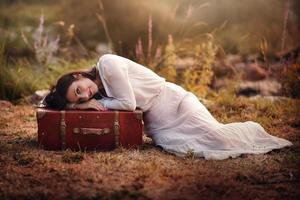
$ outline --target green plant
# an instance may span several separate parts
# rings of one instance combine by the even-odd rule
[[[56,38],[51,38],[45,30],[44,21],[44,16],[42,13],[39,20],[39,25],[38,27],[32,35],[31,38],[26,37],[26,36],[23,31],[22,33],[22,37],[25,43],[28,47],[30,49],[34,52],[36,61],[41,65],[46,65],[46,66],[54,62],[55,62],[56,58],[55,54],[58,52],[59,48],[59,40],[60,40],[59,36],[56,36]]]
[[[42,85],[39,78],[38,73],[35,72],[31,69],[20,65],[18,66],[12,66],[8,67],[8,66],[1,67],[0,74],[0,84],[1,82],[0,90],[0,99],[5,99],[15,101],[21,98],[31,94],[36,90]]]
[[[1,44],[0,47],[0,99],[15,100],[20,98],[25,95],[27,95],[31,93],[36,89],[37,89],[38,82],[38,78],[31,68],[23,61],[22,63],[20,60],[17,66],[9,66],[4,55],[5,44]]]
[[[300,56],[298,56],[296,63],[292,64],[287,64],[289,65],[285,66],[281,75],[282,88],[283,94],[295,98],[300,98]]]
[[[212,66],[215,62],[215,58],[218,48],[214,43],[213,36],[209,34],[207,34],[207,40],[205,40],[202,44],[198,45],[197,46],[196,44],[194,56],[195,54],[196,64],[192,66],[185,70],[184,75],[183,73],[184,79],[183,86],[188,90],[198,95],[198,97],[203,97],[203,98],[207,96],[209,90],[209,86],[212,82],[213,74]]]
[[[61,61],[55,64],[49,64],[47,68],[36,68],[30,63],[26,60],[19,60],[12,65],[6,62],[4,54],[4,44],[0,44],[0,99],[4,99],[16,102],[21,98],[31,95],[35,91],[39,89],[43,89],[48,88],[53,85],[59,76],[63,74],[72,70],[85,69],[91,66],[95,63],[95,60],[84,60],[86,59],[78,60],[75,64],[67,61]]]
[[[176,50],[175,46],[173,42],[173,38],[171,34],[169,34],[168,39],[168,43],[165,48],[164,61],[163,66],[158,69],[158,74],[165,78],[166,78],[167,81],[172,82],[176,82],[177,74],[175,67],[176,59],[177,58],[176,54]]]

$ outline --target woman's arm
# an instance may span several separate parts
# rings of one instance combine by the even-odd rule
[[[110,109],[125,110],[134,111],[136,108],[136,101],[132,86],[129,80],[127,64],[117,57],[118,56],[109,55],[100,59],[98,66],[103,77],[102,81],[104,82],[103,84],[107,86],[110,94],[111,98],[103,98],[99,100],[106,108]]]
[[[80,110],[92,109],[94,110],[103,111],[108,110],[100,103],[102,102],[99,102],[95,99],[91,99],[87,101],[82,103],[71,103],[67,104],[66,109],[69,110],[79,109]]]

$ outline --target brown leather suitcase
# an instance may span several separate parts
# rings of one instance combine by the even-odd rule
[[[143,123],[142,112],[143,111],[137,110],[133,112],[127,111],[118,111],[114,110],[108,111],[90,111],[68,110],[64,110],[60,111],[43,108],[37,108],[38,136],[38,143],[46,150],[59,150],[63,149],[80,150],[84,151],[87,150],[111,150],[120,146],[127,148],[134,147],[142,144]]]

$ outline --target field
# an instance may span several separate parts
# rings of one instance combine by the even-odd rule
[[[120,148],[110,152],[82,152],[60,151],[45,151],[40,148],[37,141],[37,127],[34,108],[29,105],[14,105],[1,100],[0,129],[0,199],[136,199],[242,199],[300,199],[300,173],[299,169],[300,143],[299,137],[300,131],[299,111],[297,109],[300,105],[299,100],[279,100],[273,103],[268,100],[249,100],[238,96],[233,105],[229,101],[219,100],[210,105],[209,109],[221,122],[242,121],[254,119],[263,124],[264,128],[271,134],[293,141],[293,146],[261,155],[243,155],[237,158],[219,161],[194,158],[192,154],[182,158],[169,154],[154,146],[150,138],[144,137],[144,144],[137,149],[128,150]]]
[[[286,0],[247,0],[239,2],[235,0],[143,0],[123,0],[122,4],[116,0],[47,0],[0,0],[0,200],[65,199],[71,200],[90,199],[264,199],[300,199],[300,25],[300,1]],[[194,93],[219,122],[224,123],[254,121],[262,125],[269,134],[290,140],[293,146],[258,155],[246,155],[219,161],[196,158],[191,151],[184,157],[177,157],[154,145],[151,139],[144,134],[144,143],[136,149],[119,148],[109,152],[44,151],[37,141],[37,126],[34,106],[38,99],[33,98],[37,91],[50,89],[62,74],[95,66],[100,56],[107,53],[116,54],[130,59],[149,68],[169,82],[173,82]]]

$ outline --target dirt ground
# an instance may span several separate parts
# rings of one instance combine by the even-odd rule
[[[0,199],[242,199],[300,199],[300,174],[299,170],[300,142],[299,137],[300,127],[299,116],[290,117],[274,118],[269,126],[265,126],[266,130],[273,134],[287,139],[293,142],[294,146],[260,155],[246,155],[233,159],[218,161],[195,158],[191,155],[181,158],[169,154],[154,146],[149,138],[144,138],[146,143],[136,150],[117,149],[111,152],[82,152],[60,151],[45,151],[40,148],[37,141],[37,127],[34,108],[29,105],[20,105],[16,106],[3,102],[0,106]],[[230,120],[247,119],[247,113],[241,115],[238,110],[231,109]],[[219,120],[222,116],[222,107],[216,107],[210,110]],[[266,112],[262,108],[259,112]]]

